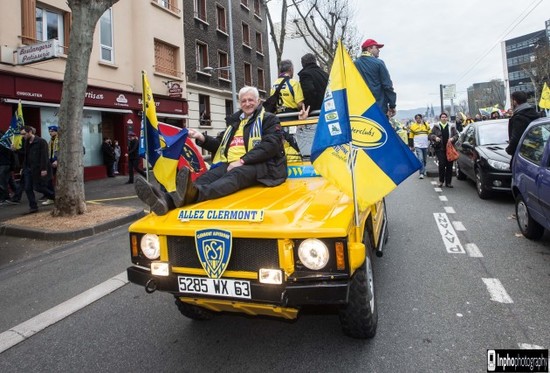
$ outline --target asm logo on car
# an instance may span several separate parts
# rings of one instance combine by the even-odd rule
[[[209,277],[217,279],[220,278],[228,266],[231,255],[232,245],[232,235],[230,231],[228,231],[217,229],[203,229],[195,232],[195,240],[197,253],[202,266]]]

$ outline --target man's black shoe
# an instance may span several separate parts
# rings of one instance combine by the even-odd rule
[[[178,171],[176,178],[176,190],[170,193],[176,207],[180,207],[184,206],[186,192],[189,184],[191,181],[190,172],[187,167],[184,167]]]
[[[131,181],[128,181],[124,184],[132,184],[135,182]]]
[[[37,207],[36,209],[30,209],[22,215],[27,215],[37,213],[38,211]]]
[[[138,177],[136,180],[135,187],[136,193],[139,199],[148,205],[153,212],[158,215],[165,215],[169,211],[168,206],[163,194],[159,191],[151,184],[141,177]]]

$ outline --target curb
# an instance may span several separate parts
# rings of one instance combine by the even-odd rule
[[[82,229],[67,231],[52,231],[24,228],[20,226],[12,225],[7,224],[0,226],[0,235],[26,238],[30,238],[49,241],[67,241],[76,240],[109,230],[133,221],[145,216],[145,211],[137,211],[124,217],[103,223],[96,226]]]

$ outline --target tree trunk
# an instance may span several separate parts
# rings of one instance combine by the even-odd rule
[[[59,149],[55,207],[52,213],[53,216],[71,216],[86,213],[85,195],[83,175],[83,158],[82,117],[85,95],[87,87],[89,62],[93,43],[93,37],[96,25],[103,13],[119,0],[68,0],[68,4],[71,10],[72,23],[71,27],[69,48],[64,77],[62,96],[59,112]]]

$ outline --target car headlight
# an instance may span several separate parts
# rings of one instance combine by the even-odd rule
[[[488,159],[488,162],[491,167],[498,170],[503,171],[510,171],[510,167],[509,163]]]
[[[146,257],[151,260],[159,259],[160,253],[160,244],[159,237],[155,234],[146,234],[142,237],[140,245],[141,250]]]
[[[303,265],[309,269],[314,270],[318,270],[324,268],[328,262],[329,258],[329,251],[326,245],[321,241],[317,239],[307,239],[302,242],[298,248],[298,256]]]

